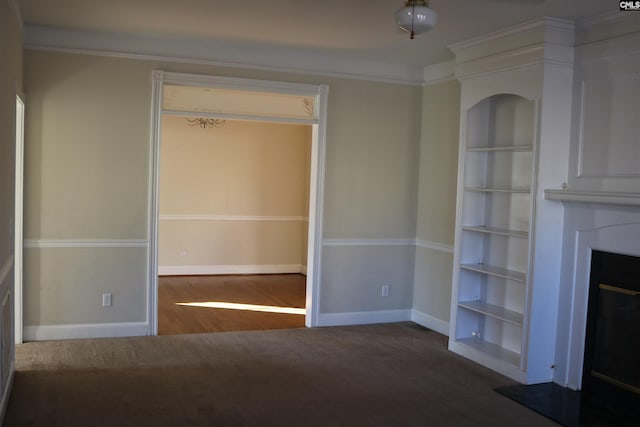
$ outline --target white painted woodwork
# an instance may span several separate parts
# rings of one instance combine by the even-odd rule
[[[637,130],[640,119],[640,52],[639,45],[640,19],[632,14],[622,14],[610,17],[608,21],[596,22],[585,30],[583,36],[592,42],[576,47],[576,65],[573,106],[570,175],[568,179],[568,189],[575,191],[601,191],[614,193],[637,192],[640,188],[640,141]]]
[[[25,110],[24,97],[20,90],[17,90],[16,99],[15,148],[15,165],[14,230],[14,311],[15,315],[14,320],[14,340],[16,344],[22,343],[23,325],[23,232],[24,182],[24,136]]]
[[[305,120],[318,120],[314,97],[295,93],[281,93],[276,96],[271,93],[263,91],[252,91],[244,89],[196,87],[177,85],[164,85],[163,109],[177,112],[206,113],[222,113],[226,115],[251,116],[256,117]]]
[[[564,202],[569,202],[591,204],[600,204],[626,206],[640,206],[640,193],[602,192],[604,191],[583,191],[561,190],[545,190],[545,196],[548,200],[552,200]]]
[[[552,367],[555,355],[555,334],[557,303],[561,249],[553,242],[562,234],[563,212],[544,200],[544,183],[566,182],[570,136],[570,116],[574,30],[571,22],[552,19],[540,19],[474,40],[459,43],[451,47],[456,54],[455,74],[461,81],[461,116],[457,211],[449,349],[523,383],[549,382],[553,375]]]
[[[562,248],[561,286],[558,299],[561,308],[558,317],[554,382],[575,389],[581,389],[591,258],[592,249],[635,256],[640,256],[640,146],[637,135],[640,87],[637,76],[640,71],[640,20],[636,14],[620,13],[588,21],[580,31],[576,51],[575,78],[572,112],[573,129],[570,150],[570,167],[567,185],[563,187],[557,185],[546,187],[545,194],[546,199],[564,207],[564,227],[562,237],[557,239]]]

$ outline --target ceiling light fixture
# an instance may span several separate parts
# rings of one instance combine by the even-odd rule
[[[190,119],[186,119],[190,126],[198,126],[204,129],[209,128],[220,128],[226,124],[226,120],[210,118],[200,118]]]
[[[399,9],[395,15],[397,24],[399,28],[409,33],[411,39],[414,39],[416,34],[420,34],[430,30],[435,26],[437,20],[437,16],[436,12],[428,7],[428,0],[406,0],[404,7]]]

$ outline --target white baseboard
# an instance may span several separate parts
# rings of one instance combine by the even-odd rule
[[[307,266],[305,265],[301,265],[300,268],[300,273],[306,276],[307,274]]]
[[[128,323],[78,324],[60,325],[26,326],[24,328],[23,341],[38,341],[91,338],[123,337],[136,336],[144,336],[149,335],[150,331],[148,322],[132,322]]]
[[[368,311],[364,312],[330,313],[320,314],[318,317],[318,326],[339,326],[382,323],[387,323],[407,321],[411,320],[411,310],[407,309],[405,310]]]
[[[449,337],[449,330],[450,324],[447,322],[422,312],[417,310],[413,309],[411,313],[411,320],[416,323],[420,325],[444,335]]]
[[[278,274],[301,273],[303,267],[299,264],[284,264],[282,265],[195,265],[173,266],[158,266],[158,273],[160,276],[199,275],[220,275],[243,274]]]
[[[3,394],[0,403],[0,425],[4,425],[4,419],[13,384],[15,372],[15,362],[11,360],[9,376],[3,390]]]

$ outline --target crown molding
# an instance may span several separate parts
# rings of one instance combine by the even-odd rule
[[[51,51],[143,60],[163,61],[280,72],[410,85],[421,85],[423,80],[423,67],[349,57],[345,55],[316,52],[295,48],[267,47],[244,43],[178,39],[164,39],[141,37],[119,34],[68,30],[50,27],[26,25],[24,39],[25,49]]]
[[[617,21],[625,19],[630,17],[634,13],[625,12],[617,10],[612,11],[585,18],[577,21],[575,26],[580,29],[585,29],[599,25],[604,24],[613,24]]]
[[[575,25],[572,21],[543,17],[514,26],[450,46],[456,56],[454,70],[455,76],[460,79],[466,79],[508,70],[542,64],[573,68],[574,58]]]
[[[424,67],[423,76],[423,85],[426,86],[438,84],[447,82],[455,80],[454,71],[454,61],[446,61],[448,62],[443,62]]]
[[[24,23],[21,12],[16,0],[7,0],[9,4],[10,9],[12,9],[12,10],[20,28],[23,29],[24,27]]]
[[[576,46],[576,64],[582,64],[584,65],[596,63],[604,63],[620,59],[623,60],[640,54],[640,31],[636,32],[613,37],[609,37]]]
[[[449,45],[448,48],[458,57],[459,55],[469,51],[473,51],[485,45],[498,43],[505,39],[523,35],[529,32],[542,30],[548,33],[543,35],[545,41],[554,43],[572,45],[575,31],[575,25],[572,21],[549,17],[541,17],[518,24],[474,38]],[[536,43],[543,41],[539,39],[532,42]]]
[[[613,11],[591,17],[581,20],[576,23],[576,46],[582,46],[593,43],[615,39],[635,33],[640,32],[640,21],[636,12]]]

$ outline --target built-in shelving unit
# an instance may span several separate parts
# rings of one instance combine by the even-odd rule
[[[562,206],[549,200],[572,201],[583,197],[596,202],[619,204],[629,200],[628,194],[606,195],[544,190],[561,187],[568,181],[574,100],[573,94],[577,87],[574,81],[575,26],[573,22],[550,18],[540,18],[489,35],[449,45],[455,55],[454,74],[460,82],[460,135],[456,218],[449,342],[449,349],[459,354],[522,383],[531,384],[556,380],[558,323],[563,314],[559,299],[561,288],[563,222],[565,218]]]
[[[487,97],[466,111],[464,137],[461,142],[459,211],[457,221],[457,239],[454,277],[456,293],[453,308],[454,317],[453,340],[454,348],[466,355],[478,353],[483,357],[508,366],[502,370],[520,371],[523,365],[523,345],[528,281],[532,203],[534,177],[536,102],[516,95],[501,94]]]

